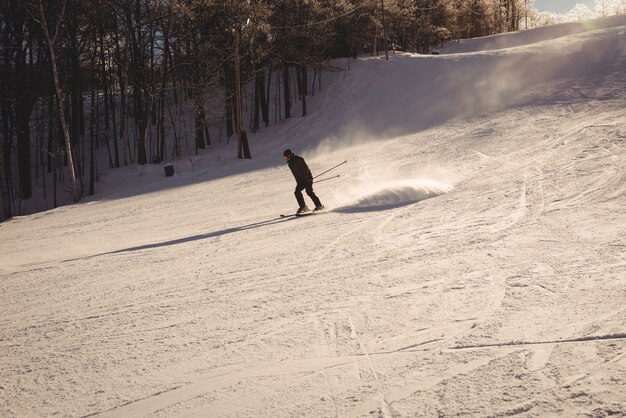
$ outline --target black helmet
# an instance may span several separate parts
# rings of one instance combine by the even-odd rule
[[[293,155],[293,153],[291,149],[286,149],[283,154],[285,157]]]

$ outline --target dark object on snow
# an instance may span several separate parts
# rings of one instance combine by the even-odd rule
[[[164,166],[165,174],[168,178],[169,177],[173,176],[175,172],[174,167],[172,164],[167,164],[169,165]]]
[[[301,211],[306,207],[304,198],[302,192],[304,189],[317,208],[318,207],[323,207],[319,199],[313,191],[313,177],[308,166],[303,158],[294,154],[290,149],[286,149],[283,154],[295,179],[297,184],[294,193],[299,207],[299,211]]]
[[[432,53],[432,55],[439,55],[440,53],[440,51],[438,50],[433,50]]]

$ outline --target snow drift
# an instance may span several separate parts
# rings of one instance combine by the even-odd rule
[[[418,202],[430,198],[449,192],[453,186],[429,179],[407,179],[405,180],[391,181],[379,185],[373,190],[360,194],[350,202],[336,209],[337,211],[344,212],[386,209]]]

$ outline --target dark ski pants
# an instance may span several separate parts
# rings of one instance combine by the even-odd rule
[[[299,207],[301,208],[305,206],[305,201],[301,190],[305,190],[307,194],[312,200],[316,207],[321,206],[321,203],[319,199],[316,195],[313,190],[313,182],[314,181],[310,180],[305,182],[299,182],[296,187],[294,193],[296,197]]]

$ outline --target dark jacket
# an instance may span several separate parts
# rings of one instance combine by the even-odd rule
[[[302,157],[295,155],[294,154],[288,162],[289,167],[291,170],[294,177],[298,183],[305,183],[313,178],[310,170],[305,161]]]

